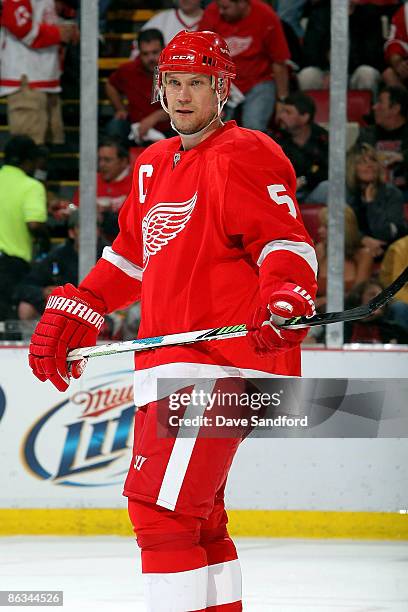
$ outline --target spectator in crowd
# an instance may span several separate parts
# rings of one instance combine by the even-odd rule
[[[4,155],[4,165],[0,170],[0,320],[9,316],[11,307],[13,290],[29,270],[32,257],[32,239],[47,236],[46,227],[47,214],[46,201],[46,193],[43,184],[30,176],[34,172],[38,155],[38,147],[31,138],[24,136],[14,136],[6,145]]]
[[[40,2],[31,0],[4,0],[3,7],[1,37],[1,63],[0,96],[7,96],[8,122],[11,134],[27,134],[38,144],[50,143],[59,144],[64,142],[64,131],[59,94],[60,90],[60,68],[59,47],[61,43],[78,42],[79,38],[78,28],[74,23],[57,25],[57,15],[55,9],[54,0],[44,0]]]
[[[408,332],[391,320],[387,307],[382,307],[376,311],[368,318],[356,321],[346,322],[344,325],[344,341],[347,343],[391,343],[408,344]],[[349,296],[346,307],[350,308],[365,305],[382,291],[381,285],[375,279],[371,279],[359,284]]]
[[[68,219],[68,237],[64,244],[54,247],[46,257],[34,262],[30,271],[16,288],[14,295],[14,300],[17,305],[17,311],[18,317],[21,322],[20,326],[23,339],[30,339],[34,326],[44,310],[46,301],[52,291],[61,284],[70,283],[74,284],[78,282],[79,258],[79,211],[72,211]],[[101,332],[101,339],[108,340],[121,340],[123,336],[123,329],[128,316],[127,311],[118,311],[106,316]],[[98,236],[97,256],[101,257],[103,249],[106,243],[102,238]]]
[[[327,193],[328,165],[328,131],[314,122],[315,108],[314,100],[302,92],[297,92],[289,95],[277,114],[277,123],[281,129],[275,136],[277,141],[291,161],[295,169],[297,180],[297,190],[296,197],[299,202],[326,203]]]
[[[393,86],[408,87],[408,4],[406,3],[393,15],[389,36],[384,48],[386,61],[389,66],[383,73],[383,79],[387,86]]]
[[[381,20],[381,9],[377,6],[366,4],[360,4],[355,0],[349,0],[349,33],[350,41],[348,73],[349,77],[349,88],[354,89],[369,89],[376,94],[381,72],[384,66],[382,25]],[[329,85],[330,59],[330,19],[331,9],[330,0],[318,0],[313,4],[309,17],[303,47],[303,67],[298,76],[299,87],[303,90],[316,89],[327,89]]]
[[[375,148],[381,162],[386,168],[387,181],[393,184],[404,192],[404,196],[408,198],[408,92],[398,87],[385,87],[379,95],[377,102],[373,105],[374,117],[374,125],[367,127],[362,127],[357,140],[357,144],[367,143]]]
[[[79,240],[79,216],[78,211],[72,211],[68,219],[68,239],[62,244],[58,245],[51,250],[45,258],[33,263],[31,269],[17,288],[15,295],[18,305],[17,312],[20,320],[34,320],[39,318],[45,307],[45,303],[49,295],[57,286],[67,283],[78,284],[78,262]],[[104,244],[99,239],[98,244],[98,257],[101,256]]]
[[[218,0],[207,7],[198,28],[200,30],[210,30],[218,33],[225,38],[237,69],[235,84],[245,97],[241,105],[242,109],[241,123],[244,127],[266,131],[270,119],[274,111],[275,100],[284,101],[288,94],[288,69],[289,51],[280,20],[273,9],[260,0]]]
[[[408,264],[408,235],[389,245],[381,264],[380,277],[381,284],[385,287],[392,283],[404,270]],[[388,307],[388,311],[391,319],[393,321],[402,327],[408,332],[408,285],[406,284],[396,295]]]
[[[162,11],[155,15],[142,26],[141,30],[156,28],[162,32],[164,39],[164,44],[167,45],[177,33],[183,30],[188,31],[196,31],[203,13],[200,0],[180,0],[176,1],[176,8],[172,8]]]
[[[125,200],[131,189],[132,183],[132,171],[130,166],[128,149],[122,141],[116,137],[106,137],[100,144],[98,150],[97,200],[98,223],[101,231],[105,239],[112,243],[118,232],[118,214]],[[73,202],[77,207],[79,204],[79,193],[78,189],[73,198]]]
[[[403,211],[403,199],[401,191],[393,185],[386,183],[378,155],[374,148],[368,145],[356,146],[347,154],[347,171],[346,175],[348,192],[347,201],[356,214],[362,238],[362,244],[371,250],[373,257],[381,257],[387,245],[406,233],[406,224]]]
[[[281,20],[289,24],[299,39],[304,37],[304,31],[301,22],[307,0],[278,0],[276,8],[278,14]]]
[[[157,138],[151,133],[153,129],[163,134],[168,133],[170,128],[167,114],[161,107],[160,103],[151,104],[154,69],[158,62],[159,56],[164,45],[163,35],[158,29],[150,29],[140,32],[138,40],[139,53],[138,57],[122,65],[110,75],[106,85],[106,93],[115,111],[115,116],[106,127],[106,134],[111,135],[116,135],[126,142],[132,130],[136,141],[142,143],[150,142]],[[127,108],[124,101],[126,97],[128,101]]]
[[[373,257],[370,251],[367,247],[361,245],[361,238],[356,217],[351,207],[345,205],[345,250],[344,273],[344,291],[346,296],[359,284],[369,279],[371,275],[373,267]],[[327,281],[328,273],[327,246],[327,236],[328,210],[324,206],[319,213],[319,219],[320,223],[318,231],[319,241],[316,247],[316,252],[318,263],[318,288],[316,302],[316,307],[321,310],[325,310],[326,302]]]

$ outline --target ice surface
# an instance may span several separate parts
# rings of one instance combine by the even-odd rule
[[[236,539],[243,571],[244,595],[244,610],[248,612],[401,612],[408,612],[408,543],[273,539]],[[17,537],[0,538],[0,590],[64,590],[64,608],[35,607],[31,608],[13,607],[13,610],[60,610],[67,612],[144,612],[139,550],[132,538],[108,537]]]

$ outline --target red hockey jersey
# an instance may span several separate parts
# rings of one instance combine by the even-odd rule
[[[210,30],[218,33],[226,40],[237,69],[237,75],[234,84],[245,94],[258,83],[272,79],[272,63],[277,62],[285,62],[290,59],[290,53],[280,19],[274,10],[264,2],[260,0],[251,0],[249,14],[238,21],[228,22],[221,17],[219,9],[215,1],[208,5],[198,26],[198,30]]]
[[[394,15],[392,19],[389,36],[384,48],[386,59],[389,61],[392,55],[397,54],[404,58],[408,58],[408,3],[403,4]]]
[[[147,337],[243,323],[260,303],[266,303],[273,290],[283,282],[293,282],[305,288],[311,295],[315,295],[317,263],[312,243],[303,225],[295,199],[296,179],[292,166],[278,145],[270,138],[260,132],[239,128],[232,120],[191,150],[181,150],[181,139],[177,137],[156,143],[139,156],[135,165],[132,191],[119,213],[120,233],[111,247],[105,249],[103,256],[81,285],[105,301],[108,312],[141,297],[142,316],[139,337]],[[280,375],[300,375],[300,349],[296,348],[261,357],[252,350],[245,337],[228,340],[205,342],[189,346],[165,347],[136,355],[136,402],[141,405],[155,399],[156,377],[218,377],[230,375],[258,376],[264,373]]]
[[[0,33],[0,57],[1,61],[0,80],[0,96],[8,95],[15,92],[21,87],[22,75],[27,76],[29,87],[49,92],[61,92],[60,81],[60,72],[59,45],[61,38],[57,23],[58,19],[53,0],[4,0]]]

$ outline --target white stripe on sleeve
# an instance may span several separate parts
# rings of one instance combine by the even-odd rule
[[[307,243],[303,242],[297,242],[285,240],[276,240],[265,245],[257,261],[258,266],[260,266],[268,255],[273,252],[281,250],[284,250],[292,252],[305,260],[312,269],[316,278],[318,266],[316,255],[314,248]]]
[[[105,247],[102,254],[102,258],[108,261],[121,270],[126,274],[131,277],[137,280],[142,281],[142,275],[143,273],[142,268],[134,264],[127,259],[121,256],[114,251],[113,251],[111,247]]]

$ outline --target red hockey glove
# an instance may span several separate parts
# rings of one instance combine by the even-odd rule
[[[70,377],[79,378],[83,371],[87,360],[79,360],[72,363],[69,373],[66,359],[68,351],[72,349],[96,344],[96,340],[104,319],[102,314],[105,310],[104,304],[100,301],[70,284],[65,285],[57,287],[49,296],[44,313],[36,327],[29,348],[29,364],[35,376],[41,381],[49,380],[59,391],[64,391],[68,388]]]
[[[258,307],[247,325],[248,333],[247,338],[252,347],[258,354],[262,354],[279,349],[287,349],[292,348],[301,343],[308,333],[307,328],[295,330],[284,329],[275,324],[283,322],[283,320],[297,316],[311,316],[315,314],[315,306],[312,297],[303,289],[297,285],[290,283],[284,283],[279,289],[273,292],[267,305]]]

